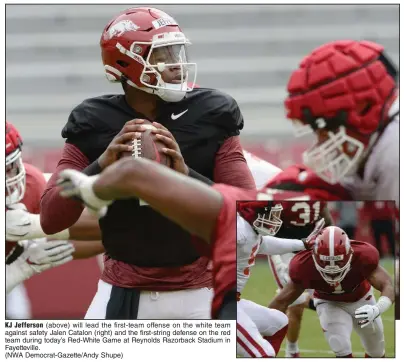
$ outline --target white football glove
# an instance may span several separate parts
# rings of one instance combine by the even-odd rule
[[[14,241],[29,240],[46,237],[47,236],[42,229],[40,222],[40,214],[32,214],[28,212],[23,204],[16,204],[9,206],[6,212],[6,241]],[[65,240],[69,239],[69,230],[67,229],[53,235],[49,235],[49,238]]]
[[[378,307],[375,305],[365,305],[355,310],[355,318],[358,319],[358,324],[363,328],[367,326],[371,323],[380,315],[380,311]]]
[[[62,189],[59,194],[63,197],[72,198],[81,201],[88,209],[90,213],[99,217],[104,216],[107,210],[107,206],[113,202],[110,200],[103,200],[96,196],[92,188],[93,184],[100,175],[88,176],[76,170],[70,169],[66,169],[59,173],[59,179],[57,183]]]
[[[66,241],[52,241],[46,242],[24,241],[20,243],[26,248],[22,254],[11,264],[7,266],[6,289],[7,293],[11,291],[16,285],[34,275],[42,272],[48,269],[67,263],[73,259],[72,255],[75,250],[74,246],[70,243]]]
[[[308,237],[302,240],[304,244],[306,249],[308,250],[312,249],[315,241],[317,237],[321,232],[323,229],[325,225],[325,220],[326,219],[322,218],[315,224],[315,228],[314,229]]]

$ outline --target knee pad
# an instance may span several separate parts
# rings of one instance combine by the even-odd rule
[[[352,353],[352,349],[350,341],[350,337],[339,334],[334,334],[327,336],[328,332],[325,332],[328,340],[329,345],[332,350],[336,355],[337,356],[346,356]]]

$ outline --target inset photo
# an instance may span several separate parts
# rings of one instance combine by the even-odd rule
[[[399,284],[395,277],[398,273],[399,259],[398,217],[394,201],[341,201],[337,202],[321,201],[254,201],[237,201],[237,357],[395,357],[395,317],[398,318],[398,309],[393,305],[399,296]]]

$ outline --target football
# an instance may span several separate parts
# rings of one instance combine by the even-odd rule
[[[172,166],[172,161],[171,157],[163,153],[162,150],[165,146],[166,147],[164,143],[157,139],[156,135],[150,132],[155,128],[150,121],[144,120],[143,127],[147,128],[147,130],[141,133],[141,138],[137,139],[136,138],[128,142],[127,144],[133,145],[133,152],[123,152],[120,157],[146,158],[157,162],[163,165],[170,167]]]

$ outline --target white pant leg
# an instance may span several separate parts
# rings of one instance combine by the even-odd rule
[[[138,319],[210,319],[211,313],[211,304],[213,296],[213,289],[204,288],[198,289],[190,289],[175,291],[159,292],[141,291],[139,300]],[[100,280],[98,284],[98,289],[86,314],[85,319],[105,319],[107,306],[109,301],[112,288],[112,285]]]
[[[112,285],[105,282],[99,279],[97,291],[88,309],[84,318],[87,319],[106,319],[106,314],[107,306],[109,301],[112,288]]]
[[[277,310],[268,308],[248,300],[242,299],[238,302],[238,306],[241,306],[244,312],[250,317],[253,322],[257,327],[261,335],[266,336],[272,336],[288,324],[288,317],[283,313]]]
[[[31,305],[24,283],[20,283],[9,293],[6,296],[6,315],[8,319],[32,319],[31,310]]]
[[[264,339],[255,324],[244,310],[242,305],[239,300],[237,304],[237,355],[244,357],[275,357],[275,352],[270,343]]]
[[[317,299],[315,299],[316,310],[320,320],[320,323],[327,341],[332,351],[338,356],[345,356],[352,353],[351,336],[353,323],[351,315],[344,310],[335,303],[328,301]]]

